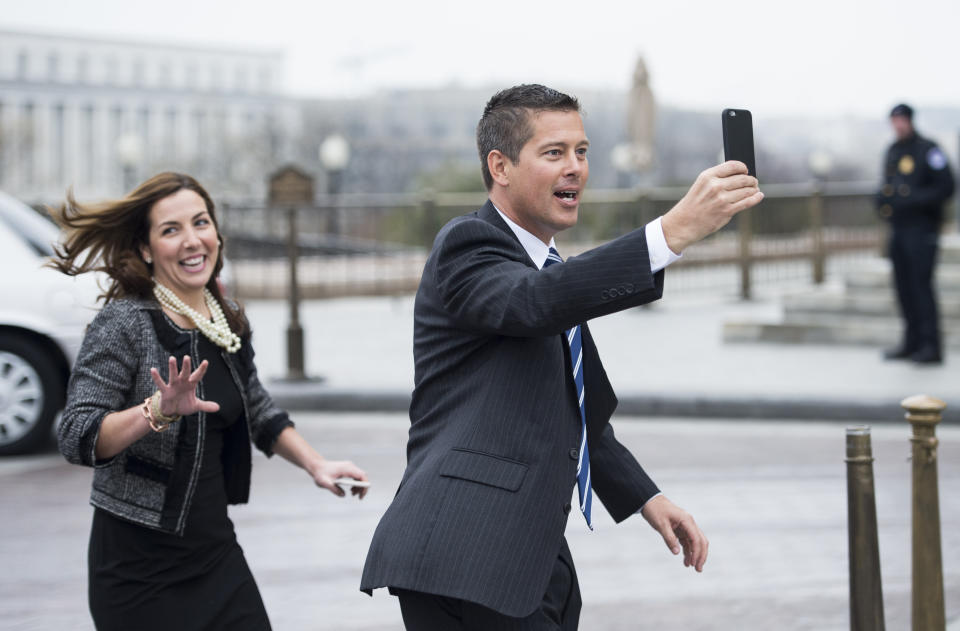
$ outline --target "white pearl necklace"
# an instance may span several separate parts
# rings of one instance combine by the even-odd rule
[[[203,334],[213,343],[231,353],[238,351],[241,345],[241,339],[229,327],[222,309],[210,291],[204,287],[204,296],[206,304],[212,316],[212,321],[204,317],[198,312],[184,303],[173,291],[158,282],[154,281],[153,293],[162,305],[175,313],[182,315],[190,319]]]

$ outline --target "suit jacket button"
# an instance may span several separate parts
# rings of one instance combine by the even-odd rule
[[[569,454],[570,458],[575,461],[579,459],[579,452],[577,448],[574,448],[570,449]]]
[[[563,510],[564,514],[569,514],[571,510],[571,505],[572,504],[568,503],[563,506]]]

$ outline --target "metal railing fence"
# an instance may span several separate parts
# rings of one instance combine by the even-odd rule
[[[765,199],[761,205],[741,215],[722,230],[689,249],[670,271],[668,293],[719,292],[749,298],[757,287],[822,281],[855,260],[878,253],[884,229],[873,208],[873,183],[835,183],[823,184],[764,185]],[[453,217],[475,210],[486,200],[483,193],[425,193],[421,194],[320,196],[313,206],[297,209],[298,277],[303,298],[411,293],[416,289],[425,259],[438,229]],[[286,213],[258,203],[232,201],[220,203],[220,223],[226,238],[234,288],[240,299],[286,297],[288,274]],[[687,190],[678,188],[654,188],[633,190],[589,190],[584,196],[577,225],[557,237],[565,256],[573,255],[641,226],[668,211]]]

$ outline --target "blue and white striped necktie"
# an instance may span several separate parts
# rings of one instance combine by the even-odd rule
[[[592,500],[592,492],[590,474],[590,467],[586,426],[582,339],[580,325],[576,325],[565,332],[568,349],[570,354],[572,369],[579,405],[581,420],[581,439],[577,472],[577,484],[581,510],[589,528],[593,529],[591,516]],[[557,250],[551,247],[543,267],[564,262]]]

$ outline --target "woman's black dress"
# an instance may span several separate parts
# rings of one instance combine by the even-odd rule
[[[206,415],[206,429],[200,475],[183,537],[147,528],[116,517],[100,509],[95,509],[89,548],[89,604],[96,627],[101,631],[198,630],[263,631],[270,626],[260,594],[236,538],[227,510],[222,454],[224,430],[242,417],[242,403],[219,348],[201,335],[199,346],[200,357],[209,361],[209,367],[203,379],[206,399],[220,403],[220,412]]]

